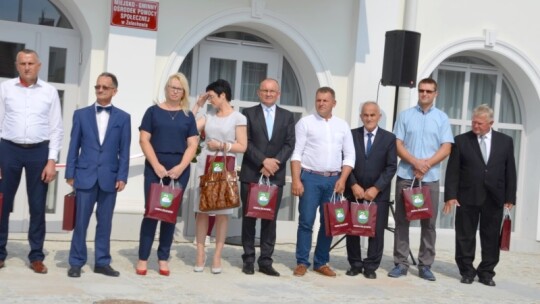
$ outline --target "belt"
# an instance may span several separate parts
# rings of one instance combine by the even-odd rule
[[[26,149],[35,148],[49,143],[49,140],[37,143],[30,143],[24,144],[16,143],[12,141],[4,139],[1,139],[1,141],[16,146],[20,148]]]
[[[323,171],[318,171],[302,168],[302,170],[306,172],[323,176],[327,177],[338,176],[340,173],[340,171],[327,171],[321,172]]]

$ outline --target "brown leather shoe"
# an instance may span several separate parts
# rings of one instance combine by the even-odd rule
[[[307,271],[307,266],[303,264],[298,264],[295,269],[293,273],[293,275],[299,277],[304,276]]]
[[[322,275],[330,277],[336,277],[336,274],[328,265],[324,265],[314,270],[316,272]]]
[[[4,260],[0,260],[0,269],[4,267],[5,265],[5,264]]]
[[[42,261],[37,260],[31,262],[30,267],[35,273],[46,274],[48,270],[46,266],[44,265]]]

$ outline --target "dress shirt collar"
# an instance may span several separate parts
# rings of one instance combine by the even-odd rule
[[[378,130],[378,125],[374,130],[370,132],[365,128],[363,129],[364,131],[364,137],[368,137],[367,136],[368,133],[372,133],[373,135],[373,137],[375,137]]]
[[[485,140],[486,140],[490,141],[492,137],[492,130],[490,127],[490,131],[489,129],[488,133],[484,134],[485,138]],[[480,142],[481,138],[480,135],[479,137],[478,135],[477,138]]]
[[[266,112],[266,109],[270,109],[271,112],[275,112],[276,106],[274,103],[272,106],[268,107],[262,103],[260,104],[264,112]]]

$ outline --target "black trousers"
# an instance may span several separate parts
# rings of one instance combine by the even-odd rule
[[[488,199],[482,206],[472,206],[462,205],[456,208],[456,218],[455,222],[456,240],[456,244],[455,259],[461,275],[467,277],[474,278],[477,274],[480,279],[492,279],[495,275],[494,268],[498,264],[500,252],[499,245],[499,238],[503,215],[504,207],[496,205]],[[480,234],[481,254],[482,259],[477,268],[473,266],[476,249],[476,234],[478,226]]]
[[[369,237],[367,256],[363,261],[361,255],[360,236],[346,236],[346,245],[348,260],[351,267],[373,271],[377,270],[381,262],[384,248],[384,233],[388,223],[389,209],[389,202],[376,202],[377,206],[376,232],[374,237]]]
[[[283,192],[283,186],[278,186],[278,193],[277,197],[275,218],[272,220],[261,219],[260,248],[260,255],[257,261],[259,266],[271,266],[273,262],[272,255],[274,250],[276,238],[276,220],[280,206]],[[256,224],[257,218],[254,218],[243,216],[242,221],[242,242],[244,253],[242,256],[243,262],[248,263],[255,263],[255,240]],[[244,214],[247,209],[248,199],[249,183],[241,182],[241,197],[243,210]]]

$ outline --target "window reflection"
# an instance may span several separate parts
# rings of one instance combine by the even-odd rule
[[[18,75],[15,64],[17,53],[25,47],[25,44],[0,41],[0,77],[7,78],[14,78]]]
[[[53,4],[49,1],[39,0],[16,0],[6,1],[0,1],[0,20],[2,20],[32,24],[64,28],[74,29],[64,14]]]
[[[48,78],[48,82],[65,83],[65,79],[67,56],[67,49],[65,48],[50,47],[49,52]]]

